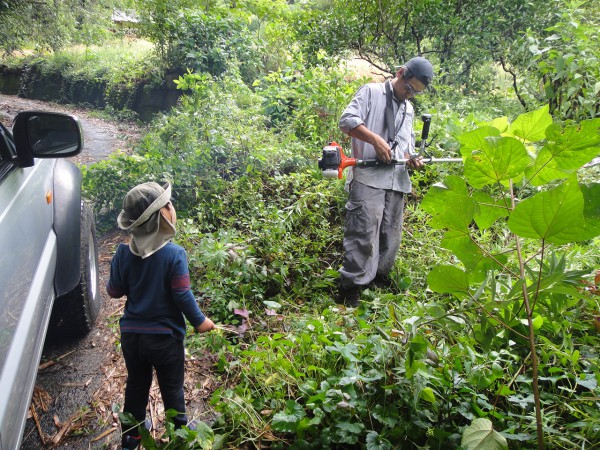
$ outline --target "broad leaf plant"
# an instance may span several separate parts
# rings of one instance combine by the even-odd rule
[[[583,282],[588,272],[569,266],[567,259],[569,244],[591,240],[600,234],[600,182],[581,182],[581,168],[600,154],[600,118],[562,124],[555,122],[546,107],[520,115],[511,123],[504,117],[458,136],[464,163],[464,177],[451,175],[431,188],[423,200],[423,208],[431,215],[430,226],[445,231],[441,246],[451,251],[455,258],[451,264],[434,267],[428,275],[428,284],[433,291],[456,298],[476,315],[478,323],[474,330],[475,338],[484,349],[519,344],[528,357],[535,400],[535,413],[538,448],[544,448],[544,434],[540,390],[539,342],[545,324],[551,322],[560,308],[574,305],[586,295]]]

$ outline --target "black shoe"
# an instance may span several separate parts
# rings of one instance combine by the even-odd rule
[[[141,441],[141,437],[124,436],[122,439],[122,450],[134,450],[138,449],[139,446]]]
[[[345,306],[355,308],[359,306],[359,303],[361,292],[360,286],[354,285],[348,287],[344,287],[339,283],[338,292],[338,296],[335,302],[339,304],[344,304]]]
[[[175,430],[180,429],[185,426],[186,427],[191,431],[196,431],[198,424],[198,420],[196,419],[192,419],[192,420],[188,422],[186,418],[184,423],[174,423],[174,426]]]
[[[386,274],[377,274],[375,278],[371,281],[370,285],[377,288],[382,289],[392,289],[394,286],[394,282],[390,276]]]

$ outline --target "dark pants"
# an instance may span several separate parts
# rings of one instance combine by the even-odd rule
[[[183,385],[184,381],[184,343],[169,335],[151,334],[121,333],[121,345],[128,373],[126,385],[124,411],[132,414],[138,422],[144,424],[149,397],[149,393],[153,376],[153,369],[155,369],[165,411],[173,409],[179,413],[173,420],[177,428],[187,424],[187,417],[185,413],[185,405]],[[136,428],[131,430],[123,430],[126,435],[139,436],[139,432]]]

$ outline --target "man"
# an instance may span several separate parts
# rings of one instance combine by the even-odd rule
[[[352,138],[352,157],[365,160],[378,159],[382,164],[370,167],[353,167],[349,173],[346,186],[350,196],[346,205],[346,218],[344,238],[344,258],[340,273],[338,302],[350,307],[357,307],[362,288],[370,284],[389,285],[389,275],[401,242],[404,202],[404,194],[412,191],[408,170],[423,168],[422,157],[414,157],[415,137],[413,128],[414,108],[408,100],[423,92],[433,78],[433,67],[427,59],[416,56],[399,68],[394,78],[383,83],[370,83],[361,87],[343,113],[339,122],[340,129]],[[392,161],[413,157],[405,164],[392,164]]]

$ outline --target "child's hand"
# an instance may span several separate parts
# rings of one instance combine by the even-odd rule
[[[205,318],[205,319],[201,324],[197,326],[196,331],[199,333],[204,333],[212,330],[216,328],[216,327],[212,320],[208,318]]]

